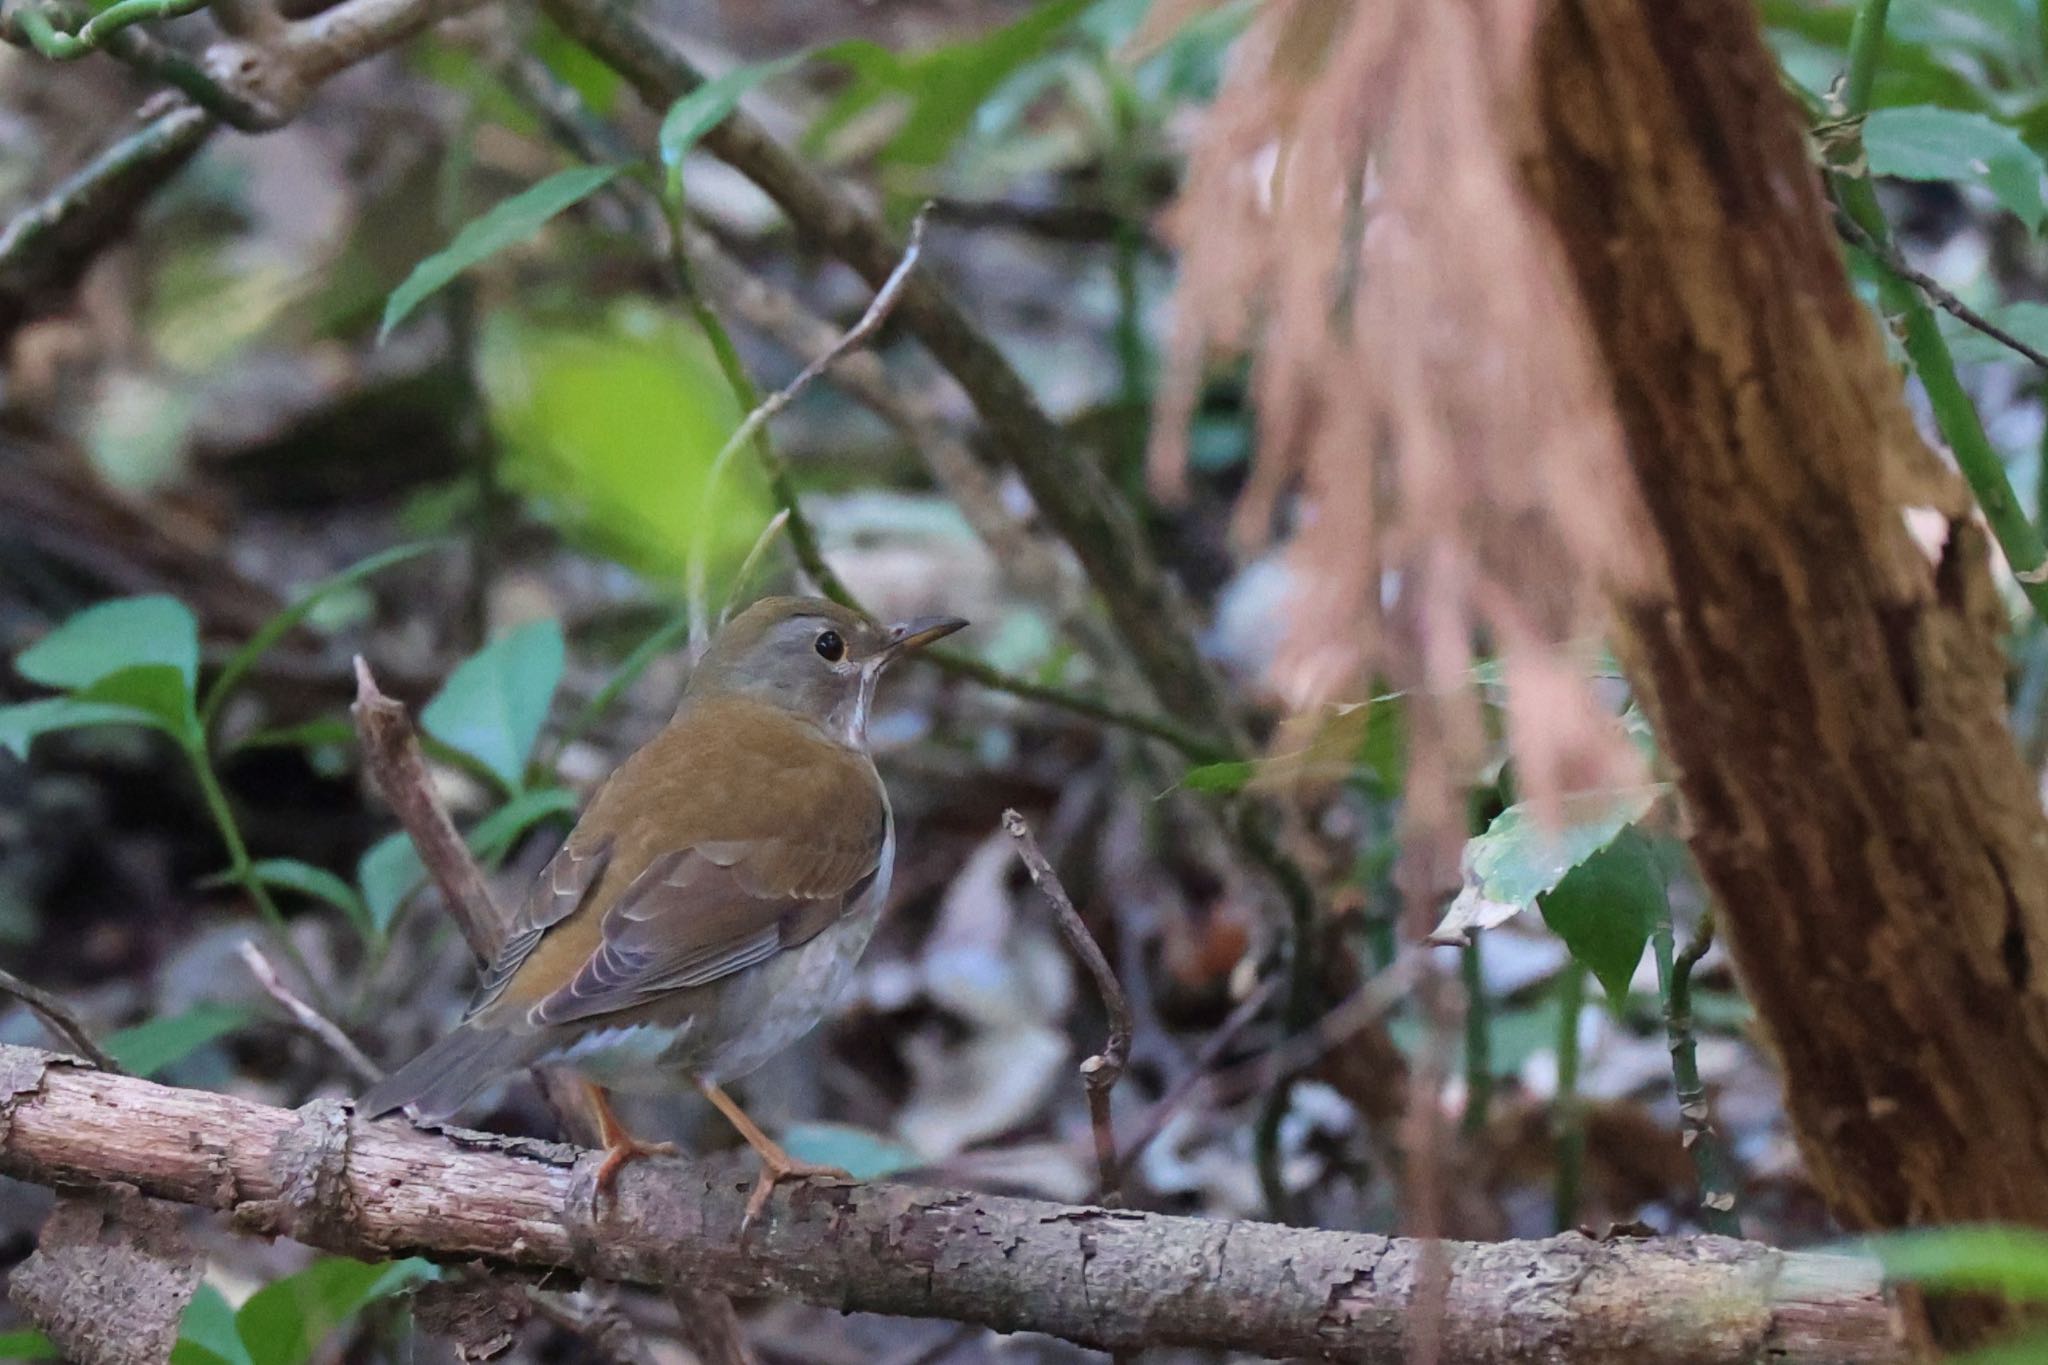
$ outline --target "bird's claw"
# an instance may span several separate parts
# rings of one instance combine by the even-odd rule
[[[597,1170],[595,1178],[595,1190],[600,1197],[609,1198],[614,1197],[617,1178],[625,1166],[636,1159],[653,1156],[673,1156],[679,1153],[678,1145],[668,1142],[649,1142],[629,1137],[623,1137],[606,1146],[604,1158]]]
[[[741,1223],[741,1233],[743,1237],[765,1208],[776,1186],[787,1181],[817,1178],[852,1183],[854,1179],[850,1172],[840,1167],[802,1161],[785,1156],[780,1162],[763,1158],[760,1172],[747,1201]]]

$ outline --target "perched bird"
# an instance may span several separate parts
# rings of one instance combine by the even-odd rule
[[[613,1114],[605,1088],[651,1092],[693,1081],[759,1154],[763,1168],[747,1208],[751,1220],[780,1180],[840,1172],[797,1161],[766,1135],[720,1087],[752,1071],[812,1028],[844,989],[887,898],[895,846],[891,805],[867,748],[866,724],[878,677],[891,662],[966,625],[955,617],[927,617],[888,627],[825,599],[781,597],[758,601],[720,630],[692,674],[674,720],[609,778],[527,896],[459,1027],[364,1095],[358,1109],[369,1118],[409,1105],[425,1121],[445,1119],[495,1076],[536,1063],[566,1064],[589,1084],[607,1152],[597,1185],[607,1191],[625,1161],[670,1147],[634,1139]]]

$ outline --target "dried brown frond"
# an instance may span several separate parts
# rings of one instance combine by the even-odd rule
[[[1151,468],[1157,487],[1171,494],[1185,471],[1187,426],[1208,364],[1219,355],[1250,353],[1261,449],[1235,528],[1248,547],[1287,523],[1298,586],[1273,682],[1297,709],[1358,697],[1377,675],[1420,697],[1412,738],[1411,829],[1463,828],[1462,788],[1478,761],[1483,734],[1470,680],[1476,650],[1490,640],[1509,678],[1509,732],[1523,790],[1542,801],[1590,785],[1635,780],[1634,757],[1564,649],[1601,629],[1603,591],[1645,574],[1642,522],[1603,377],[1559,249],[1520,187],[1511,147],[1539,0],[1268,0],[1234,51],[1232,71],[1193,148],[1185,190],[1167,225],[1183,251],[1183,273]]]

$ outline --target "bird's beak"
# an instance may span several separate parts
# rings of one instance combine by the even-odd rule
[[[961,618],[946,616],[918,617],[891,627],[889,641],[880,654],[880,659],[889,660],[919,649],[965,628],[969,623]]]

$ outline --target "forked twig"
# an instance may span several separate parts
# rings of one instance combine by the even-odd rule
[[[1079,1067],[1088,1098],[1103,1204],[1113,1207],[1122,1203],[1120,1170],[1111,1111],[1111,1093],[1127,1065],[1133,1033],[1133,1017],[1129,1002],[1100,947],[1088,929],[1020,813],[1011,808],[1003,813],[1003,823],[1035,885],[1054,909],[1061,932],[1092,978],[1108,1015],[1108,1035],[1102,1050],[1084,1060]]]

